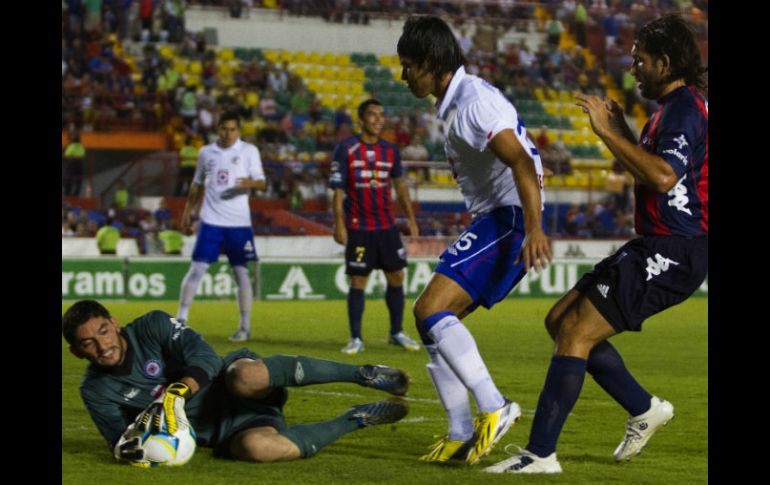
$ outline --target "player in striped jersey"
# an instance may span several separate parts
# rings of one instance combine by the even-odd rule
[[[411,236],[418,236],[419,232],[402,172],[399,148],[379,137],[385,123],[384,106],[374,98],[362,102],[358,109],[361,133],[341,142],[334,150],[329,186],[333,189],[334,241],[345,246],[346,273],[351,277],[347,301],[350,332],[350,342],[342,349],[342,353],[355,354],[364,350],[361,327],[364,307],[364,291],[372,269],[383,269],[387,281],[386,302],[390,316],[390,331],[389,342],[409,350],[419,350],[419,345],[405,334],[402,328],[404,300],[403,284],[406,253],[396,226],[391,205],[391,177],[398,201],[407,218]]]
[[[639,331],[645,319],[685,300],[701,286],[708,272],[708,116],[707,103],[701,91],[707,88],[697,42],[690,26],[679,15],[668,15],[648,23],[637,33],[633,50],[633,71],[645,98],[657,100],[659,108],[644,127],[638,145],[624,119],[622,108],[615,101],[595,96],[577,96],[579,105],[590,117],[592,127],[636,181],[636,232],[641,236],[630,241],[584,276],[551,310],[546,319],[546,326],[556,345],[533,423],[528,445],[520,453],[487,469],[496,473],[559,473],[562,469],[556,458],[556,444],[565,421],[580,393],[586,372],[629,413],[625,436],[614,452],[614,460],[628,460],[637,455],[655,432],[673,418],[674,406],[645,390],[627,370],[620,355],[606,339],[622,331]]]

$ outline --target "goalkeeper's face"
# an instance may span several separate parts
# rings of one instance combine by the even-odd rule
[[[76,356],[89,361],[100,366],[109,367],[120,365],[125,357],[126,341],[120,337],[120,326],[115,318],[93,317],[78,327],[75,333],[75,341],[69,350]]]

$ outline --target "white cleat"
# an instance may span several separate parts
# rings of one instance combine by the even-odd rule
[[[561,473],[562,469],[556,457],[555,452],[544,458],[538,456],[525,449],[520,449],[520,451],[507,459],[485,468],[482,471],[489,473],[506,473],[529,474],[548,474]]]
[[[246,330],[240,329],[233,334],[233,335],[229,337],[229,341],[232,342],[241,342],[248,341],[250,338],[250,332]]]
[[[364,346],[362,340],[359,338],[352,338],[345,347],[341,349],[341,352],[347,354],[352,355],[357,354],[364,351]]]
[[[620,461],[629,460],[640,453],[654,433],[663,426],[667,424],[674,416],[674,410],[673,405],[669,402],[654,396],[651,399],[651,406],[649,410],[639,416],[633,417],[629,416],[626,427],[626,433],[624,438],[614,452],[613,456],[616,461]]]
[[[389,337],[389,343],[394,345],[398,345],[409,351],[416,351],[420,349],[420,345],[409,337],[402,331],[395,334],[391,334]]]

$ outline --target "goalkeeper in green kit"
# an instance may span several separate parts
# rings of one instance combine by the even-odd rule
[[[402,396],[406,393],[410,381],[403,371],[389,367],[368,365],[358,366],[301,356],[279,355],[264,357],[244,348],[220,357],[199,333],[160,311],[149,312],[123,327],[99,302],[83,300],[72,305],[62,317],[62,332],[74,356],[90,361],[80,388],[81,397],[91,417],[117,459],[139,466],[149,466],[139,436],[144,431],[166,429],[171,433],[191,425],[196,434],[198,446],[213,448],[214,456],[239,460],[261,462],[284,461],[310,457],[345,434],[362,427],[397,422],[409,412],[405,400],[393,399],[353,406],[342,414],[326,422],[288,426],[283,415],[283,408],[288,396],[287,387],[336,382],[349,382]]]

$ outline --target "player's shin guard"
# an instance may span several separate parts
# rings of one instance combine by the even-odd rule
[[[263,357],[263,361],[268,368],[270,387],[292,387],[331,382],[358,382],[362,380],[359,370],[360,366],[352,365],[326,360],[303,356],[283,355],[275,355],[267,357]]]
[[[568,415],[578,399],[584,380],[587,361],[576,357],[556,355],[552,358],[543,390],[541,393],[532,426],[529,442],[526,449],[540,457],[545,458],[555,452],[558,438]]]
[[[210,264],[203,262],[193,261],[189,269],[182,282],[180,293],[180,298],[179,305],[176,317],[181,320],[187,320],[190,308],[199,285]]]
[[[404,292],[402,286],[397,287],[388,285],[386,291],[385,298],[390,318],[390,334],[393,335],[403,331]]]
[[[292,426],[284,430],[279,433],[287,438],[297,445],[300,451],[302,458],[307,458],[314,455],[323,447],[335,441],[347,433],[357,430],[359,426],[355,419],[352,420],[350,410],[348,412],[329,421],[313,424],[305,424]]]
[[[479,353],[474,339],[471,334],[455,315],[448,312],[438,312],[425,319],[423,325],[431,339],[435,341],[439,352],[466,388],[470,389],[476,400],[480,412],[490,412],[501,408],[505,403],[505,399],[495,385]]]
[[[253,296],[253,291],[248,269],[246,266],[234,266],[233,270],[238,288],[238,306],[240,315],[239,328],[248,332],[250,331],[250,319]]]
[[[638,416],[649,410],[652,397],[634,378],[627,369],[619,353],[609,342],[605,340],[594,347],[589,354],[586,370],[603,389],[624,408],[628,411],[630,416]]]

